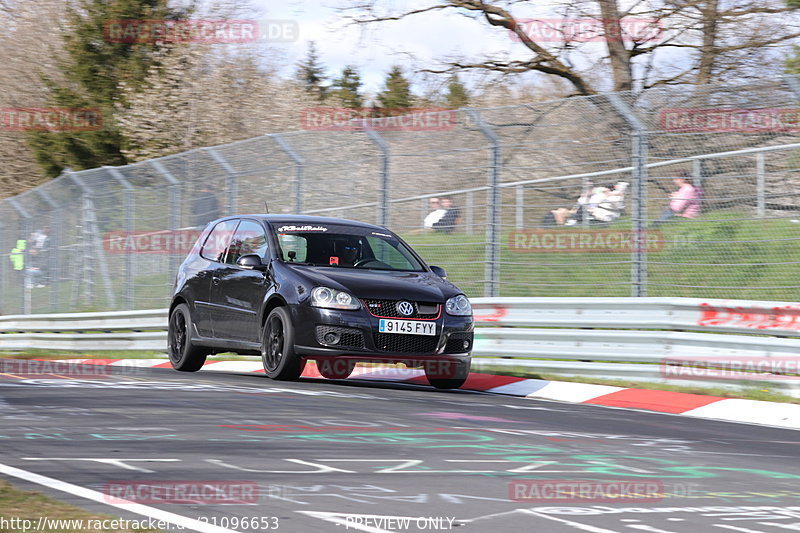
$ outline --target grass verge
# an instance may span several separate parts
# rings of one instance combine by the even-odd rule
[[[81,525],[86,527],[75,527],[77,523],[67,524],[54,524],[37,531],[51,531],[61,533],[124,532],[135,532],[158,531],[153,529],[106,529],[90,527],[96,525],[103,526],[102,521],[112,521],[118,518],[111,515],[96,514],[59,501],[35,491],[20,490],[4,480],[0,480],[0,515],[6,522],[0,521],[0,533],[20,533],[32,531],[38,524],[40,516],[50,521],[59,520],[82,520]],[[25,520],[29,520],[30,527],[24,529]],[[106,522],[107,525],[115,525],[110,522]]]

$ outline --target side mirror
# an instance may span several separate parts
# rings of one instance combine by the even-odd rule
[[[442,267],[436,266],[430,266],[431,271],[435,274],[443,279],[446,279],[446,272]]]
[[[248,254],[240,257],[236,262],[237,265],[245,269],[254,270],[267,271],[268,265],[263,263],[260,256],[256,254]]]

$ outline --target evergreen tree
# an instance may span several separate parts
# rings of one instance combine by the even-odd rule
[[[43,80],[50,93],[50,105],[57,107],[98,109],[102,117],[102,128],[94,131],[33,132],[28,134],[28,142],[37,161],[49,176],[58,175],[64,168],[83,169],[107,165],[119,165],[127,163],[122,151],[124,139],[117,126],[115,118],[115,107],[127,105],[120,86],[136,87],[142,83],[155,59],[154,52],[156,45],[147,42],[137,43],[115,42],[104,34],[110,22],[125,19],[183,19],[189,12],[169,8],[166,0],[82,0],[67,9],[66,26],[70,29],[64,37],[65,59],[59,63],[60,77],[64,80],[62,84],[45,75]]]
[[[362,85],[359,73],[354,66],[347,66],[342,69],[341,77],[334,80],[332,86],[332,95],[336,96],[342,100],[344,107],[355,109],[361,108],[364,104],[363,97],[360,93],[360,89]]]
[[[383,109],[393,110],[407,108],[411,108],[413,97],[410,87],[410,83],[405,77],[399,66],[393,66],[388,73],[384,90],[378,94],[378,102]]]
[[[455,73],[448,83],[446,98],[447,104],[450,108],[455,109],[466,107],[469,105],[469,95],[466,88]]]
[[[327,97],[327,88],[324,84],[326,78],[324,72],[324,67],[321,65],[315,42],[309,42],[308,52],[305,59],[298,65],[297,78],[303,85],[308,93],[313,95],[321,102]]]
[[[785,71],[790,74],[800,74],[800,46],[794,45],[792,50],[793,54],[785,59]]]

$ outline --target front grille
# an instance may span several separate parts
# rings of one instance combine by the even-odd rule
[[[358,329],[323,325],[318,325],[316,328],[316,334],[317,342],[322,345],[335,347],[364,349],[364,340],[362,332]],[[340,341],[335,344],[325,342],[324,337],[328,333],[337,333],[340,337]]]
[[[446,344],[444,352],[446,354],[465,353],[471,351],[473,342],[473,332],[467,333],[454,333],[450,335]],[[466,349],[464,346],[464,341],[468,342]]]
[[[433,354],[437,347],[439,336],[432,336],[410,335],[380,333],[374,332],[373,337],[375,344],[377,350],[386,352],[410,354]]]
[[[365,306],[373,316],[389,318],[412,319],[423,319],[432,320],[438,318],[440,311],[440,304],[432,302],[413,302],[415,309],[414,313],[410,316],[402,315],[397,311],[396,306],[401,300],[392,300],[364,299],[363,302]]]

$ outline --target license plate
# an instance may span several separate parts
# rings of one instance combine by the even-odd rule
[[[436,327],[434,322],[427,322],[404,320],[397,320],[381,319],[379,322],[379,332],[384,333],[390,333],[416,335],[425,335],[432,336],[436,335]]]

